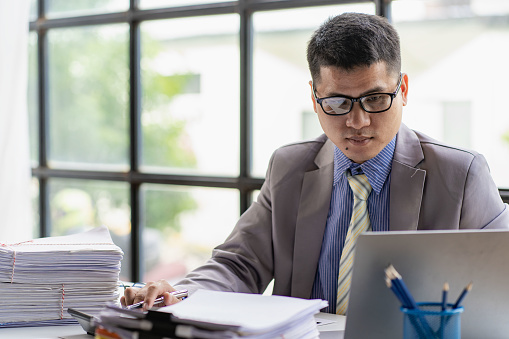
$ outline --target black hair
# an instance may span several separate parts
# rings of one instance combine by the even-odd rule
[[[331,66],[349,70],[362,66],[369,66],[378,62],[385,62],[389,73],[399,74],[401,70],[401,60],[399,35],[391,24],[384,17],[359,13],[345,13],[340,15],[330,18],[315,31],[308,44],[307,51],[307,59],[313,81],[318,82],[320,78],[320,67],[325,66]]]

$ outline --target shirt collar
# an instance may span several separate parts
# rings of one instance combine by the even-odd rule
[[[333,186],[337,185],[341,176],[344,175],[346,170],[351,169],[353,174],[358,174],[365,173],[374,191],[379,194],[391,170],[396,141],[396,135],[375,157],[361,164],[354,163],[348,158],[344,154],[340,149],[335,146],[334,153],[334,179]]]

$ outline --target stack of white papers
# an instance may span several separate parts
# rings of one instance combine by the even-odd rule
[[[231,326],[238,337],[246,338],[283,338],[287,339],[296,338],[319,338],[319,333],[314,315],[328,305],[327,301],[316,299],[311,300],[280,296],[266,296],[255,294],[248,294],[199,290],[189,298],[176,304],[162,308],[158,311],[170,313],[178,320],[187,322],[192,321],[222,325]]]
[[[103,226],[91,230],[87,232],[68,236],[42,238],[14,244],[0,244],[0,294],[2,299],[0,311],[0,327],[31,326],[42,324],[64,324],[74,321],[67,311],[68,308],[75,308],[87,313],[96,314],[108,303],[118,303],[119,298],[118,285],[120,262],[123,256],[122,250],[112,242],[107,228]]]
[[[314,315],[327,305],[327,301],[317,299],[311,300],[280,296],[265,296],[257,294],[250,294],[199,290],[188,298],[174,305],[160,308],[153,308],[146,314],[111,308],[105,310],[100,314],[96,324],[118,335],[123,339],[133,339],[146,336],[153,338],[222,338],[263,339],[281,338],[290,339],[300,339],[319,338],[319,333]]]

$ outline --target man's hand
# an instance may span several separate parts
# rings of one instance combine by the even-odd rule
[[[166,306],[174,304],[182,300],[169,293],[176,290],[165,280],[160,280],[156,282],[149,282],[142,288],[126,288],[124,294],[125,295],[121,297],[120,301],[123,307],[139,302],[144,301],[143,308],[145,311],[152,307],[155,299],[159,297],[164,297],[164,305]]]

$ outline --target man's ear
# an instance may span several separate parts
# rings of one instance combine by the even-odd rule
[[[310,79],[309,83],[311,90],[311,99],[313,104],[313,108],[316,114],[317,112],[316,101],[314,96],[313,89],[313,83]]]
[[[400,90],[402,95],[402,102],[403,106],[406,106],[407,104],[408,86],[408,75],[405,73],[403,73],[402,77],[402,81]]]

